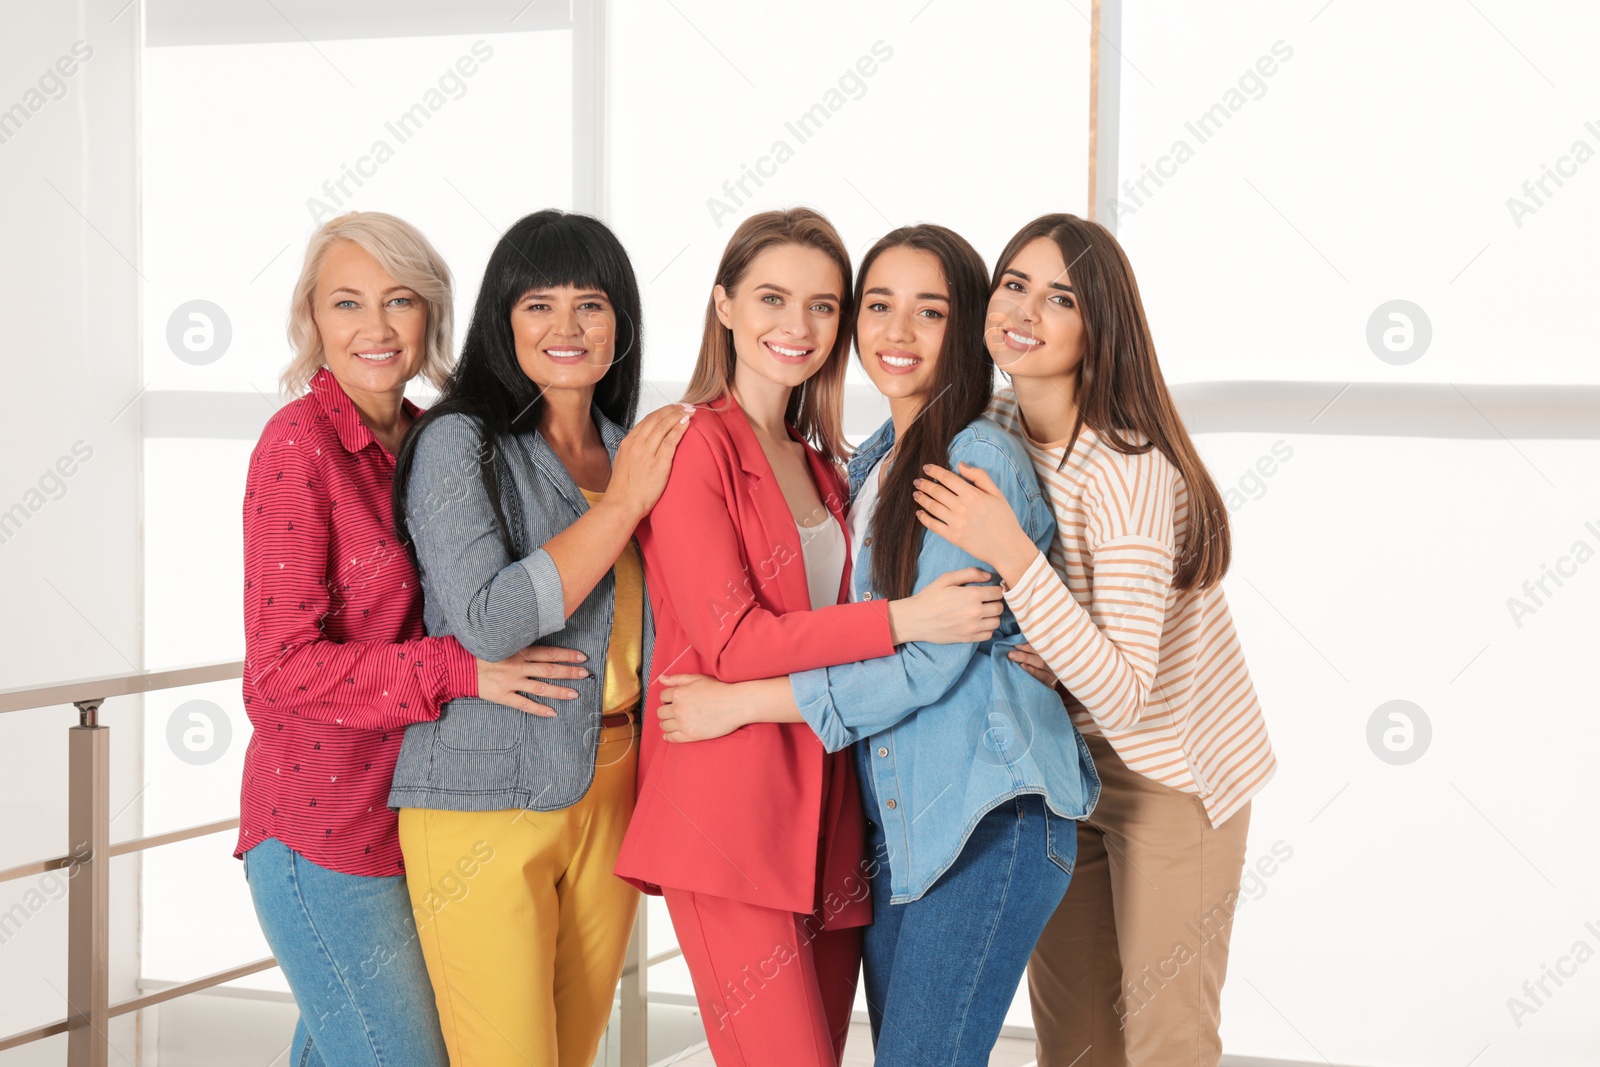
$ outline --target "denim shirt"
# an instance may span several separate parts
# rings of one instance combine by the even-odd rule
[[[855,743],[868,819],[882,825],[887,844],[892,904],[919,899],[955,861],[980,818],[1001,802],[1023,794],[1041,794],[1046,802],[1050,859],[1071,874],[1077,826],[1069,821],[1086,817],[1098,799],[1100,784],[1087,748],[1056,694],[1006,657],[1025,638],[1008,608],[991,637],[980,643],[945,644],[907,643],[891,656],[790,675],[799,711],[831,752]],[[1045,552],[1056,530],[1052,514],[1021,443],[989,419],[979,417],[958,433],[949,447],[949,469],[961,462],[988,471],[1035,545]],[[971,566],[990,567],[928,530],[922,538],[915,589],[919,591],[948,571]],[[852,498],[895,439],[889,421],[856,452],[849,465]],[[853,562],[853,587],[865,599],[883,595],[872,587],[870,543]]]
[[[590,677],[557,682],[578,692],[575,699],[546,702],[558,713],[550,719],[475,697],[447,701],[438,720],[408,725],[393,777],[388,806],[470,811],[525,809],[544,811],[565,808],[583,797],[592,782],[603,711],[605,665],[614,615],[614,572],[608,572],[570,616],[565,618],[561,576],[544,545],[589,510],[588,502],[557,455],[535,430],[505,442],[511,478],[501,484],[501,504],[522,559],[507,555],[477,465],[484,446],[476,419],[449,413],[427,426],[416,445],[407,493],[407,523],[417,551],[428,635],[452,635],[477,658],[496,662],[535,642],[583,651]],[[643,595],[642,684],[648,681],[655,633],[648,588]],[[626,432],[595,411],[594,417],[612,459]]]

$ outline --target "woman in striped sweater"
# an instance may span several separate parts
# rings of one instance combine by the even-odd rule
[[[1008,243],[993,274],[985,342],[1013,386],[994,397],[989,416],[1022,439],[1055,512],[1057,535],[1047,554],[1035,546],[990,478],[980,469],[927,467],[917,490],[922,525],[993,564],[1001,576],[1008,606],[1058,684],[1065,706],[1090,747],[1104,786],[1099,805],[1079,827],[1078,860],[1069,890],[1035,949],[1028,971],[1040,1067],[1213,1066],[1220,1060],[1220,994],[1244,859],[1251,799],[1271,777],[1276,763],[1221,585],[1231,555],[1224,502],[1186,432],[1161,373],[1131,266],[1109,230],[1071,215],[1053,213],[1028,224]]]

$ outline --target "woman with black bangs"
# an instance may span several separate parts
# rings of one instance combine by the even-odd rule
[[[641,377],[639,293],[627,254],[610,230],[593,218],[548,209],[522,219],[505,234],[490,257],[460,359],[437,404],[410,430],[397,462],[395,514],[400,536],[417,558],[428,633],[453,636],[475,654],[497,660],[538,640],[576,652],[563,684],[539,684],[512,707],[470,697],[449,701],[438,721],[407,728],[388,804],[397,809],[410,896],[452,1063],[590,1064],[605,1029],[637,905],[637,892],[611,873],[634,803],[639,703],[655,634],[633,531],[662,493],[676,447],[690,419],[679,406],[660,409],[626,435],[637,405]],[[566,701],[561,712],[542,710],[530,698]]]
[[[866,818],[872,924],[862,931],[867,1000],[878,1067],[986,1064],[1035,942],[1067,889],[1076,852],[1077,823],[1093,806],[1099,787],[1087,750],[1051,688],[1030,675],[1044,666],[1022,641],[1017,620],[1006,611],[983,638],[944,644],[906,642],[892,655],[731,685],[697,673],[664,676],[658,714],[667,742],[710,742],[755,723],[806,723],[830,753],[852,747]],[[856,351],[874,385],[888,400],[892,417],[849,460],[851,599],[861,603],[919,594],[947,572],[984,567],[981,547],[963,549],[917,523],[917,482],[926,463],[988,471],[1009,515],[1037,548],[1049,545],[1056,527],[1021,442],[982,415],[990,401],[994,363],[983,343],[987,281],[983,261],[965,240],[943,226],[921,225],[894,230],[871,247],[862,263],[854,298]]]

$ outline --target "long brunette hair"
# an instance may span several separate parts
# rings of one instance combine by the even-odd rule
[[[785,417],[808,442],[832,462],[843,462],[848,452],[843,431],[843,386],[852,331],[846,325],[853,311],[850,295],[852,274],[848,254],[834,226],[822,215],[808,207],[760,212],[743,221],[730,238],[713,280],[731,295],[743,281],[754,259],[769,248],[792,243],[821,251],[837,266],[841,277],[840,327],[832,349],[820,370],[791,392]],[[698,360],[682,401],[693,405],[712,402],[730,391],[737,360],[732,333],[717,317],[714,288],[708,302]]]
[[[949,448],[957,433],[985,412],[993,390],[994,362],[983,340],[987,302],[986,271],[982,258],[964,238],[944,226],[923,224],[895,229],[875,243],[861,262],[854,293],[855,308],[864,306],[864,286],[873,263],[884,251],[903,247],[930,254],[937,259],[950,294],[949,313],[930,388],[931,396],[895,444],[895,456],[887,472],[871,523],[873,543],[872,584],[894,600],[914,593],[921,543],[927,531],[917,519],[912,485],[925,464],[950,465]]]
[[[1231,559],[1231,532],[1223,499],[1195,449],[1163,377],[1131,264],[1116,238],[1104,226],[1068,213],[1047,214],[1027,224],[1009,241],[996,264],[990,287],[991,294],[999,289],[1005,270],[1025,245],[1044,236],[1055,243],[1068,269],[1084,325],[1084,353],[1076,372],[1077,418],[1064,455],[1069,457],[1083,426],[1088,426],[1115,451],[1134,456],[1156,448],[1179,470],[1189,490],[1188,528],[1184,543],[1179,545],[1173,584],[1176,589],[1207,588],[1223,579]]]

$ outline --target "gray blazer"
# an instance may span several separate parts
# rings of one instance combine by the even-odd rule
[[[503,659],[529,644],[542,643],[578,649],[586,655],[589,678],[559,682],[579,692],[576,699],[548,702],[558,716],[546,719],[476,697],[448,701],[437,721],[408,725],[394,773],[389,806],[469,811],[562,809],[582,798],[592,781],[602,716],[604,669],[614,610],[614,576],[608,573],[575,611],[564,620],[561,578],[544,545],[588,510],[587,501],[558,457],[536,430],[505,443],[512,484],[501,483],[501,504],[522,559],[507,555],[479,471],[478,458],[484,447],[478,421],[453,413],[429,423],[416,444],[407,495],[407,523],[417,551],[428,635],[452,635],[475,656],[488,662]],[[648,681],[655,630],[647,589],[644,598],[642,666]],[[625,432],[597,411],[593,414],[612,459]]]

